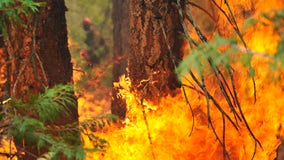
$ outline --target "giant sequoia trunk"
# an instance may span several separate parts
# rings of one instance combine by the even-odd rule
[[[180,87],[180,83],[178,81],[174,71],[176,66],[182,58],[180,50],[183,43],[180,33],[182,33],[182,27],[178,16],[178,12],[174,5],[174,2],[170,1],[155,0],[147,1],[135,1],[130,0],[129,3],[120,1],[120,3],[123,3],[128,6],[124,8],[118,5],[116,5],[117,1],[114,1],[114,13],[121,18],[128,18],[130,21],[122,21],[118,18],[114,18],[114,26],[115,30],[114,35],[114,43],[119,45],[114,47],[114,55],[120,47],[124,49],[118,53],[122,54],[127,60],[127,67],[129,72],[128,74],[131,80],[133,90],[141,96],[141,98],[145,98],[153,102],[158,102],[160,98],[169,94],[173,94],[176,88]],[[125,114],[125,107],[119,107],[116,103],[118,101],[113,101],[115,105],[112,106],[112,113],[116,114],[119,112]],[[119,65],[114,65],[114,75],[116,76],[118,68],[116,67],[125,67],[125,65],[117,66]],[[126,27],[130,29],[125,35],[121,34]],[[123,42],[129,42],[129,49],[127,44],[125,47]],[[121,28],[121,33],[117,30]]]
[[[67,34],[65,14],[66,8],[63,0],[46,0],[46,5],[40,8],[40,12],[34,14],[29,17],[22,17],[26,27],[22,27],[18,25],[7,25],[6,28],[8,34],[6,43],[6,47],[9,54],[9,60],[12,62],[8,70],[10,81],[10,93],[12,97],[24,99],[30,94],[35,94],[43,92],[45,87],[51,87],[57,84],[66,84],[72,82],[72,68],[71,57],[68,49],[67,38]],[[18,159],[29,160],[36,159],[35,155],[41,155],[43,151],[38,151],[36,146],[27,146],[22,142],[15,141],[18,150],[22,150],[26,153]],[[62,114],[61,118],[55,121],[55,125],[62,125],[77,122],[78,120],[78,113],[76,108],[70,107],[71,114],[70,118]],[[73,143],[80,143],[79,142],[71,142]]]

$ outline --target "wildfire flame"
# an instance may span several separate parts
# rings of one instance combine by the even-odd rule
[[[97,154],[91,153],[87,155],[87,159],[175,159],[196,159],[200,160],[217,159],[223,159],[223,148],[218,141],[208,125],[206,106],[206,101],[202,95],[193,91],[187,90],[186,94],[190,101],[195,117],[195,124],[192,134],[189,136],[193,124],[191,112],[185,100],[184,94],[180,93],[174,97],[169,96],[162,99],[159,105],[155,105],[145,101],[142,106],[140,101],[141,97],[134,92],[130,91],[131,83],[129,79],[123,76],[118,83],[113,84],[120,88],[120,96],[126,100],[128,110],[126,118],[124,122],[124,127],[111,126],[101,132],[96,133],[98,136],[105,139],[110,143],[105,153]],[[284,111],[280,108],[284,104],[283,94],[283,82],[277,80],[271,83],[271,77],[273,77],[267,64],[267,60],[263,57],[255,56],[251,62],[255,70],[255,80],[257,95],[257,102],[253,101],[254,91],[250,79],[241,64],[234,64],[236,81],[237,91],[245,117],[251,129],[255,135],[261,142],[262,148],[257,147],[254,159],[258,160],[269,159],[273,160],[276,156],[276,150],[280,143],[280,139],[276,135],[283,134],[279,129],[284,121]],[[244,160],[251,159],[255,151],[255,144],[251,136],[248,132],[244,124],[239,124],[241,129],[237,132],[231,124],[226,123],[226,148],[231,159],[235,159]],[[250,50],[261,53],[267,53],[271,54],[275,52],[279,35],[273,33],[273,28],[269,25],[257,25],[257,27],[249,28],[244,35],[244,38],[247,43]],[[262,12],[268,11],[271,9],[277,9],[283,6],[283,2],[279,1],[268,2],[261,0],[254,4],[253,16],[257,17]],[[218,110],[213,107],[211,109],[212,121],[216,129],[218,135],[222,135],[222,117]],[[219,93],[213,81],[209,84],[210,92],[218,97]],[[244,7],[248,7],[248,1],[242,0],[237,2],[233,2],[232,6],[243,4]],[[244,20],[237,17],[238,23],[241,26]],[[190,81],[183,80],[184,85],[191,85]],[[225,99],[219,103],[226,104]],[[233,13],[237,13],[237,8]]]
[[[97,132],[98,136],[108,141],[109,145],[106,152],[93,153],[93,152],[88,153],[86,159],[102,159],[106,160],[110,159],[129,160],[127,159],[148,160],[156,159],[158,160],[185,159],[208,160],[223,159],[223,148],[217,140],[209,126],[206,108],[206,101],[200,93],[190,90],[186,90],[186,94],[189,99],[194,115],[195,122],[192,134],[190,134],[193,123],[192,113],[188,105],[182,92],[174,97],[168,96],[162,99],[158,105],[145,101],[141,104],[141,96],[130,90],[131,82],[129,78],[122,76],[119,82],[114,83],[114,87],[120,88],[120,96],[125,99],[128,111],[122,127],[114,124],[107,127]],[[262,144],[262,148],[256,147],[256,154],[254,159],[259,160],[267,159],[272,160],[276,157],[276,150],[282,140],[276,135],[284,136],[281,126],[284,124],[284,111],[282,107],[284,100],[281,96],[284,94],[284,82],[280,80],[283,78],[283,71],[279,71],[280,79],[270,82],[273,76],[267,63],[269,61],[263,57],[255,55],[251,63],[255,70],[256,97],[257,101],[253,101],[254,94],[251,81],[244,71],[245,70],[241,64],[234,64],[237,90],[243,111],[247,121],[252,131]],[[255,144],[251,136],[244,125],[240,123],[240,130],[238,131],[230,124],[226,122],[226,148],[232,160],[245,160],[250,159],[255,151]],[[255,27],[249,28],[244,34],[244,38],[247,43],[249,49],[257,53],[266,53],[271,54],[275,53],[279,36],[274,32],[271,24],[268,21],[265,26],[260,24]],[[92,92],[83,91],[81,96],[78,100],[80,119],[82,121],[96,115],[104,113],[108,110],[109,100],[103,98],[94,100],[95,98]],[[265,12],[283,7],[283,1],[279,0],[272,1],[260,0],[254,3],[254,7],[252,13],[245,13],[238,10],[240,4],[245,8],[249,8],[249,1],[245,0],[230,1],[235,8],[234,12],[236,15],[240,14],[252,14],[252,16],[260,18],[261,12]],[[211,109],[212,121],[216,129],[218,135],[222,135],[222,117],[217,109],[213,107]],[[214,82],[208,81],[208,87],[211,93],[218,97],[219,93]],[[74,71],[74,79],[75,83],[79,81],[82,73]],[[85,141],[85,147],[91,147],[92,143],[88,142],[86,137],[82,137]],[[226,21],[221,19],[219,22],[223,27],[229,25]],[[238,23],[242,29],[243,19],[237,17]],[[190,86],[190,79],[188,76],[189,81],[184,79],[183,84]],[[1,148],[0,151],[9,153],[9,148]],[[9,146],[8,140],[1,142],[5,146]],[[220,104],[226,104],[225,100],[220,100]],[[184,50],[190,47],[185,44]],[[12,152],[16,149],[13,147]]]

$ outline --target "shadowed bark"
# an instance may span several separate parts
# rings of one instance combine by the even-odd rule
[[[114,32],[113,61],[114,61],[113,68],[113,82],[118,82],[121,75],[126,74],[127,60],[127,59],[129,52],[129,0],[113,0],[113,14]],[[112,99],[111,110],[112,114],[118,115],[119,117],[124,118],[126,113],[126,104],[124,100],[116,94],[118,94],[118,88],[113,88],[112,95],[113,95]]]
[[[9,86],[10,88],[9,79],[9,63],[10,63],[8,59],[8,55],[6,51],[5,52],[3,35],[0,30],[0,112],[2,112],[3,108],[3,103],[10,97],[9,92]]]
[[[67,32],[65,14],[67,10],[64,3],[64,0],[46,0],[46,5],[40,8],[39,12],[24,18],[26,27],[22,27],[18,25],[7,24],[6,29],[8,34],[6,44],[7,49],[11,63],[10,67],[11,71],[10,78],[10,93],[13,97],[22,99],[24,101],[31,94],[43,93],[46,87],[52,87],[57,84],[65,84],[72,83],[72,64],[67,42]],[[23,151],[25,155],[17,157],[21,160],[30,160],[35,159],[47,150],[45,149],[38,151],[37,146],[28,146],[23,142],[15,142],[18,151]],[[63,115],[53,123],[56,125],[65,125],[71,123],[78,122],[78,113],[77,108],[70,107],[70,116]],[[70,144],[80,143],[80,137],[77,141],[70,141]],[[79,133],[74,133],[76,137],[79,137]],[[64,156],[60,159],[66,159]]]

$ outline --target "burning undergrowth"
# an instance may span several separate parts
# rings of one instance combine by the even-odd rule
[[[215,159],[272,159],[276,158],[276,151],[281,141],[283,118],[282,106],[284,99],[280,98],[283,94],[283,70],[278,68],[282,64],[272,66],[278,58],[273,54],[279,51],[280,32],[276,30],[273,22],[276,12],[262,15],[261,11],[267,11],[266,7],[270,9],[282,6],[281,1],[264,5],[265,1],[242,1],[237,4],[229,4],[226,0],[224,5],[213,0],[210,3],[219,11],[217,16],[208,16],[219,25],[217,31],[220,35],[204,33],[189,11],[183,12],[179,3],[175,3],[184,26],[184,35],[187,41],[188,55],[178,69],[179,70],[182,87],[179,94],[162,98],[159,104],[154,104],[148,101],[131,89],[131,81],[128,77],[122,76],[119,82],[114,83],[114,87],[118,88],[120,97],[126,101],[127,107],[126,118],[117,124],[110,124],[97,131],[97,136],[106,140],[108,144],[106,150],[97,154],[91,153],[87,154],[87,159],[196,159],[200,160]],[[252,21],[242,22],[251,15]],[[249,23],[250,27],[244,32],[245,27]],[[233,34],[237,35],[233,39],[228,38]],[[221,28],[226,28],[228,32],[224,32]],[[194,2],[189,2],[189,9]],[[256,25],[255,20],[260,21]],[[189,28],[194,31],[189,32]]]
[[[103,159],[196,159],[274,159],[276,155],[276,150],[281,141],[277,135],[281,134],[281,126],[283,122],[281,107],[284,100],[280,97],[283,93],[283,85],[281,81],[282,69],[271,73],[271,65],[275,57],[266,57],[270,53],[274,53],[277,47],[279,38],[277,33],[270,28],[262,24],[256,24],[243,34],[241,29],[243,24],[239,23],[240,18],[234,18],[235,12],[227,2],[223,7],[213,0],[212,2],[221,12],[221,14],[238,36],[237,40],[224,39],[217,36],[212,36],[208,40],[189,13],[184,13],[177,2],[180,17],[186,18],[189,22],[183,26],[191,24],[196,32],[197,41],[187,32],[188,28],[184,28],[185,36],[188,41],[190,56],[185,59],[181,68],[187,70],[181,76],[183,86],[181,92],[174,97],[169,96],[162,99],[159,104],[153,104],[131,90],[131,80],[126,77],[121,77],[120,81],[113,86],[120,88],[120,95],[126,102],[128,111],[122,127],[112,127],[106,131],[97,134],[108,141],[110,145],[106,152],[100,155],[89,155],[90,157],[97,156]],[[258,18],[260,3],[255,2],[247,14],[241,13],[244,17],[253,15]],[[258,45],[259,37],[263,40]],[[226,38],[231,33],[225,33]],[[202,44],[196,46],[196,41]]]
[[[89,159],[97,156],[103,159],[165,159],[222,159],[223,155],[223,147],[216,139],[216,137],[208,125],[208,118],[206,108],[206,101],[203,95],[199,93],[187,90],[187,98],[188,96],[193,110],[195,123],[193,131],[189,136],[193,124],[191,112],[184,99],[184,95],[180,94],[174,97],[167,97],[161,100],[160,105],[154,105],[145,101],[144,105],[145,116],[143,113],[143,109],[141,105],[139,96],[129,90],[130,81],[126,78],[122,78],[119,84],[121,89],[121,96],[126,99],[128,110],[127,117],[124,122],[124,127],[109,127],[108,129],[98,133],[99,137],[103,138],[109,143],[109,147],[104,154],[100,155],[89,154]],[[282,115],[284,114],[275,106],[281,106],[284,101],[276,97],[284,92],[276,83],[266,83],[263,85],[258,85],[257,88],[259,90],[256,103],[246,97],[249,95],[239,95],[242,100],[243,112],[251,129],[255,135],[261,142],[263,148],[257,147],[256,152],[255,159],[272,159],[276,157],[276,149],[280,142],[276,136],[279,127],[283,121]],[[225,141],[227,153],[230,155],[230,159],[250,159],[255,151],[254,150],[255,144],[251,136],[247,131],[245,125],[240,122],[238,132],[231,123],[226,123],[226,132]],[[212,123],[215,127],[217,134],[222,134],[223,130],[222,117],[220,113],[216,108],[212,107],[211,111]],[[242,80],[239,85],[245,87],[248,80]],[[244,93],[247,87],[238,88],[238,92]],[[256,74],[262,73],[264,69],[257,69]],[[146,114],[147,118],[147,124],[144,120]],[[213,93],[216,88],[211,90]],[[251,91],[249,94],[253,96]]]

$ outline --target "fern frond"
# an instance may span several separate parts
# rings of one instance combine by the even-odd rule
[[[38,138],[39,137],[35,136],[36,132],[41,130],[45,130],[45,127],[43,123],[33,118],[31,118],[24,116],[25,117],[19,116],[15,116],[17,117],[14,117],[12,122],[8,131],[8,135],[9,134],[14,136],[16,140],[21,141],[24,139],[28,139],[27,144],[34,144],[37,140],[38,142]]]
[[[109,114],[99,117],[95,117],[91,119],[89,119],[80,123],[80,127],[82,131],[91,129],[90,130],[95,132],[102,129],[107,126],[109,126],[114,123],[116,123],[119,119],[119,117],[115,115]]]
[[[30,98],[26,104],[19,104],[30,108],[35,111],[41,121],[46,122],[46,121],[53,122],[59,115],[59,113],[63,113],[69,117],[70,113],[69,107],[76,107],[76,97],[75,99],[73,92],[74,94],[73,87],[70,85],[58,85],[52,88],[46,89],[45,93],[36,95],[34,95]],[[28,104],[29,106],[26,105]]]

